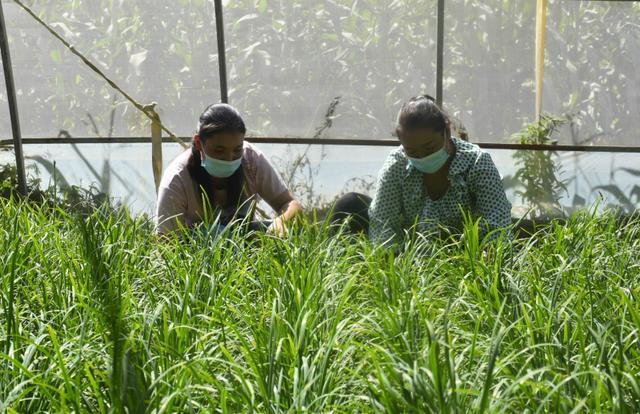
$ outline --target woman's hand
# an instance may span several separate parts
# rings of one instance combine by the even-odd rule
[[[279,236],[285,236],[288,232],[285,222],[282,218],[281,216],[277,216],[268,227],[266,231],[268,233],[266,234],[271,234]]]
[[[295,200],[289,191],[286,191],[276,198],[275,200],[271,200],[269,203],[280,215],[276,217],[267,229],[267,234],[274,234],[280,236],[286,235],[288,231],[286,224],[286,222],[292,219],[301,212],[301,206],[299,202]]]

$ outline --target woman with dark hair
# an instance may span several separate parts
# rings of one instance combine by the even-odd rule
[[[451,136],[451,120],[429,95],[424,95],[413,98],[403,105],[398,116],[396,130],[401,146],[391,152],[378,176],[376,193],[369,208],[369,234],[372,241],[384,244],[396,244],[402,242],[404,231],[415,225],[418,232],[427,235],[438,234],[441,228],[457,231],[461,231],[464,211],[470,212],[474,220],[480,218],[482,238],[489,230],[507,226],[511,223],[511,205],[506,197],[500,175],[490,156],[476,145]]]
[[[218,224],[225,226],[238,219],[251,220],[255,204],[262,198],[279,214],[268,226],[264,225],[267,231],[281,234],[286,231],[285,223],[296,215],[302,208],[286,187],[281,177],[268,160],[256,147],[244,141],[246,127],[238,111],[228,104],[212,104],[200,115],[197,133],[193,136],[192,147],[174,159],[163,175],[158,192],[157,215],[157,233],[168,234],[182,227],[190,228],[207,218],[218,220]],[[255,222],[253,228],[261,227],[259,222]]]

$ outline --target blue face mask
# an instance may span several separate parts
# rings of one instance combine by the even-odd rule
[[[210,176],[221,178],[225,178],[229,177],[234,174],[241,165],[242,157],[235,160],[229,161],[216,159],[204,154],[205,156],[204,160],[202,160],[201,165],[207,172]]]
[[[424,173],[434,173],[439,170],[444,166],[450,156],[444,147],[437,151],[422,158],[416,158],[408,157],[408,158],[412,166]]]

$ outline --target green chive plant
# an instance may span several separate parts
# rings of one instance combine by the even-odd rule
[[[284,238],[259,233],[249,240],[236,234],[203,240],[157,240],[147,219],[131,217],[125,210],[102,208],[87,216],[64,209],[10,198],[0,202],[0,412],[172,413],[177,412],[261,413],[442,412],[640,412],[640,260],[640,219],[632,216],[621,223],[614,214],[576,213],[564,224],[553,222],[530,237],[512,241],[501,235],[490,243],[477,236],[478,223],[467,222],[463,236],[431,241],[410,234],[402,252],[395,253],[369,243],[365,238],[331,233],[326,227],[297,222]]]

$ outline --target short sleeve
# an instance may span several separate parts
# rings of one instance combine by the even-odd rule
[[[501,177],[494,163],[491,158],[490,154],[482,152],[470,172],[469,177],[470,187],[475,196],[475,211],[473,212],[475,217],[482,217],[485,225],[483,231],[484,235],[488,231],[500,228],[508,227],[511,223],[511,204],[507,199]]]
[[[187,210],[187,198],[185,189],[182,181],[178,175],[176,175],[167,180],[166,183],[164,179],[158,190],[158,199],[156,213],[156,232],[160,234],[167,234],[179,229],[180,225],[185,225],[185,214]]]
[[[402,234],[401,224],[402,220],[402,179],[404,172],[404,165],[395,153],[391,153],[387,159],[378,176],[376,191],[369,209],[369,236],[371,241],[378,244],[390,245],[401,242]]]
[[[271,205],[271,202],[283,193],[288,190],[281,176],[271,163],[263,153],[254,149],[255,155],[254,161],[255,173],[255,191],[261,198]]]

